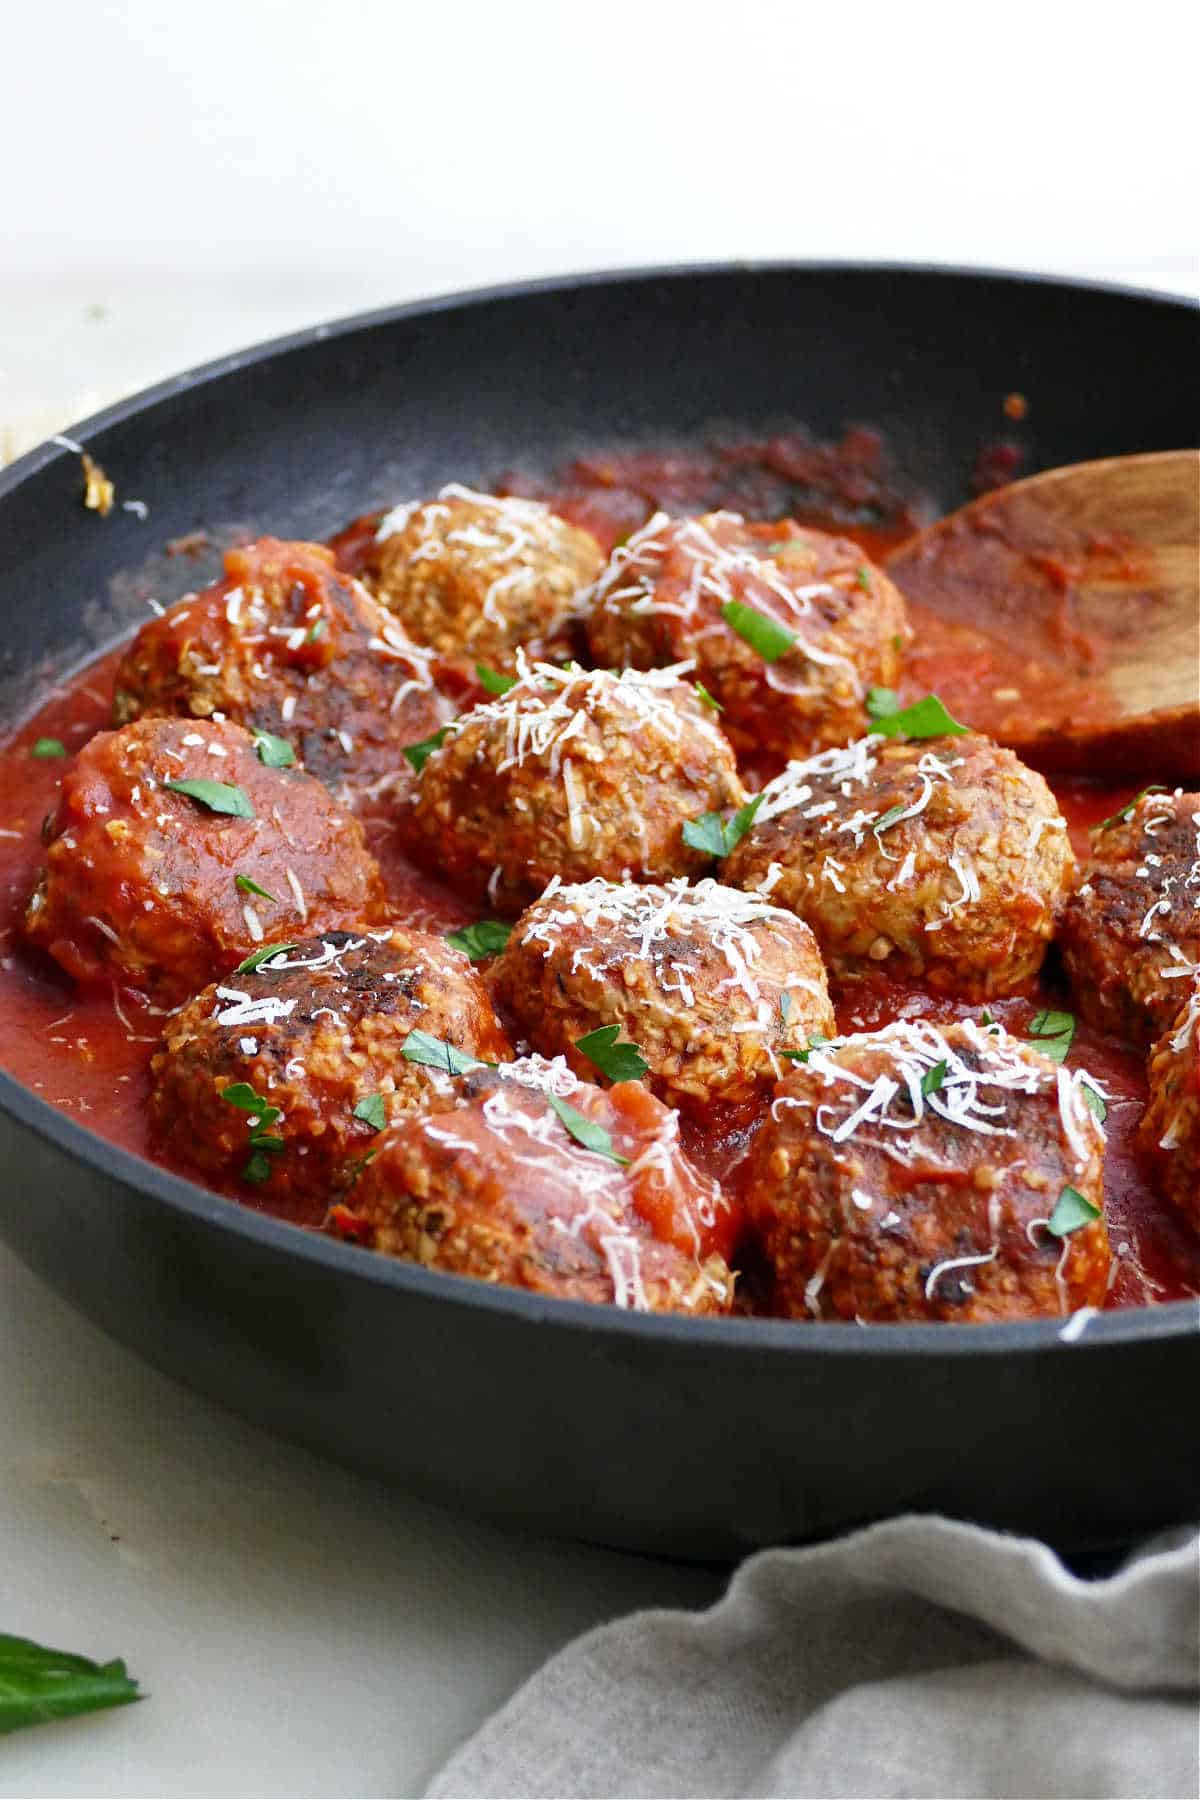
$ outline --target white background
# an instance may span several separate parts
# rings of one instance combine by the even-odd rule
[[[761,0],[394,6],[371,0],[105,4],[103,0],[0,2],[0,451],[17,448],[118,393],[234,345],[338,313],[462,285],[593,266],[744,256],[897,258],[1029,267],[1190,290],[1197,284],[1196,36],[1193,7],[783,5]],[[0,1792],[15,1794],[406,1794],[540,1658],[588,1623],[639,1604],[704,1602],[716,1578],[594,1551],[529,1545],[418,1507],[282,1447],[175,1389],[105,1342],[0,1252],[0,1627],[101,1656],[124,1654],[153,1697],[141,1708],[10,1738],[0,1753]]]

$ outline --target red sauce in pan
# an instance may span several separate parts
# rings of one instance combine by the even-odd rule
[[[146,1106],[149,1064],[160,1022],[127,1003],[120,1018],[110,999],[81,995],[55,965],[21,945],[20,921],[41,860],[41,820],[55,808],[64,761],[30,754],[38,737],[58,738],[70,753],[108,723],[117,652],[110,652],[54,693],[0,748],[0,790],[9,798],[0,831],[0,1063],[28,1087],[101,1136],[148,1157]],[[546,497],[565,515],[592,530],[607,548],[644,522],[658,504],[677,511],[729,506],[758,517],[789,516],[854,538],[878,558],[928,518],[887,479],[882,443],[874,433],[853,432],[831,449],[800,436],[665,455],[598,456],[575,463],[549,486],[510,472],[496,488]],[[1108,1088],[1106,1206],[1110,1240],[1120,1264],[1108,1304],[1124,1307],[1200,1293],[1200,1244],[1147,1185],[1132,1143],[1147,1091],[1138,1053],[1079,1024],[1067,1066],[1087,1066]],[[907,688],[957,698],[960,717],[975,722],[969,698],[1005,684],[1010,673],[997,664],[995,644],[917,616],[918,644],[910,660]],[[452,893],[404,861],[387,814],[366,809],[363,820],[398,915],[430,929],[451,930],[473,915]],[[915,1012],[944,1021],[975,1009],[881,980],[844,993],[839,1008],[840,1030],[862,1029]],[[1078,852],[1087,851],[1087,829],[1126,802],[1135,786],[1059,779],[1053,784]],[[683,1125],[687,1149],[710,1171],[723,1174],[737,1161],[749,1134],[746,1119],[711,1117]],[[1020,1034],[1039,1006],[1071,1004],[1057,980],[1052,959],[1035,994],[992,1004],[994,1016]],[[374,516],[352,524],[334,541],[343,564],[352,567],[374,529]],[[269,1191],[238,1192],[240,1202],[311,1226],[321,1222],[273,1205]]]

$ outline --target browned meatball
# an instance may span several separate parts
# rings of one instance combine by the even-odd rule
[[[1156,1175],[1162,1195],[1172,1201],[1192,1227],[1200,1232],[1200,976],[1192,976],[1189,996],[1172,1024],[1155,1045],[1149,1061],[1149,1104],[1139,1127],[1139,1143]]]
[[[792,756],[845,742],[865,729],[867,688],[895,683],[910,630],[902,595],[855,543],[785,521],[749,524],[736,512],[720,512],[692,519],[657,514],[614,553],[588,598],[587,633],[593,657],[601,664],[646,668],[693,659],[698,679],[723,708],[722,725],[739,752],[768,751]],[[747,608],[787,634],[767,646],[769,657],[743,634],[763,629],[757,620],[725,610]]]
[[[495,970],[496,993],[537,1049],[552,1056],[561,1052],[580,1075],[595,1077],[595,1064],[575,1047],[577,1040],[601,1027],[616,1025],[620,1041],[633,1041],[648,1065],[651,1089],[670,1104],[743,1103],[770,1086],[783,1071],[782,1052],[803,1049],[813,1031],[828,1036],[835,1030],[823,966],[811,933],[795,915],[707,878],[693,887],[679,879],[668,886],[615,884],[599,880],[571,887],[552,882],[543,897],[522,915]]]
[[[384,899],[380,875],[357,821],[344,814],[321,784],[298,769],[270,767],[260,759],[250,734],[231,724],[152,718],[94,736],[63,777],[59,804],[50,826],[46,864],[25,915],[25,934],[80,982],[91,986],[124,985],[167,1007],[188,998],[264,942],[381,919]]]
[[[716,1183],[699,1175],[678,1147],[678,1118],[635,1081],[605,1091],[577,1080],[564,1062],[531,1058],[462,1077],[457,1107],[403,1118],[381,1137],[345,1208],[334,1211],[333,1228],[385,1253],[450,1272],[572,1299],[608,1303],[636,1310],[701,1314],[728,1311],[734,1282],[721,1251],[729,1211]]]
[[[1200,793],[1171,792],[1140,795],[1128,813],[1097,829],[1083,882],[1066,907],[1059,936],[1064,963],[1083,1017],[1096,1026],[1144,1045],[1170,1028],[1193,970],[1200,963]]]
[[[364,568],[364,580],[416,642],[472,665],[477,660],[499,671],[512,671],[519,647],[531,657],[562,661],[571,655],[579,592],[596,577],[604,558],[592,535],[566,522],[541,502],[491,496],[451,483],[433,501],[404,503],[383,517]]]
[[[412,775],[402,749],[429,736],[451,717],[454,709],[435,684],[430,652],[416,646],[359,583],[336,571],[332,554],[322,546],[265,539],[225,555],[225,580],[186,599],[142,627],[118,666],[114,704],[117,725],[146,715],[218,716],[287,741],[308,772],[336,790],[349,792],[406,782]]]
[[[985,1030],[971,1021],[942,1028],[917,1020],[816,1048],[782,1082],[746,1166],[747,1224],[774,1275],[774,1305],[787,1316],[880,1321],[911,1319],[989,1321],[1050,1315],[1103,1304],[1110,1258],[1102,1214],[1104,1133],[1084,1097],[1084,1077],[1056,1066],[997,1026]]]
[[[831,976],[848,977],[873,968],[897,977],[920,978],[939,992],[975,999],[1016,993],[1036,977],[1059,915],[1074,864],[1064,821],[1043,778],[983,737],[971,734],[921,742],[886,740],[876,735],[790,766],[766,788],[752,830],[723,863],[723,878],[795,911],[813,930]]]
[[[498,702],[478,706],[450,725],[443,744],[425,762],[414,796],[411,830],[413,852],[466,895],[486,896],[492,908],[511,916],[542,891],[554,874],[572,882],[597,876],[651,880],[703,871],[709,857],[683,842],[682,825],[706,812],[738,804],[744,797],[731,748],[689,685],[670,671],[611,673],[562,670],[538,663]]]
[[[465,957],[434,935],[395,926],[357,934],[336,931],[305,939],[258,966],[205,989],[172,1019],[152,1063],[151,1119],[158,1149],[226,1185],[237,1181],[266,1186],[273,1201],[316,1204],[316,1219],[351,1176],[381,1127],[449,1087],[449,1078],[404,1054],[414,1029],[479,1059],[509,1058],[512,1052],[481,983]]]

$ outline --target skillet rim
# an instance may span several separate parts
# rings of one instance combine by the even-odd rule
[[[539,1295],[407,1264],[256,1212],[90,1132],[0,1068],[0,1108],[44,1141],[100,1175],[182,1214],[195,1224],[251,1241],[264,1249],[400,1291],[524,1322],[706,1350],[793,1353],[806,1347],[817,1354],[924,1359],[938,1355],[1011,1355],[1106,1348],[1118,1344],[1200,1336],[1200,1299],[1120,1309],[1089,1320],[1081,1337],[1062,1343],[1062,1318],[1002,1324],[902,1323],[857,1330],[844,1322],[706,1318],[636,1312]],[[82,444],[180,394],[278,356],[298,354],[311,345],[416,317],[598,286],[754,275],[863,274],[930,277],[1056,288],[1068,295],[1085,290],[1200,313],[1200,302],[1187,296],[1106,281],[967,265],[831,259],[742,259],[593,270],[453,291],[337,318],[227,353],[144,388],[60,433]],[[30,476],[73,452],[52,439],[34,447],[0,473],[0,503]]]

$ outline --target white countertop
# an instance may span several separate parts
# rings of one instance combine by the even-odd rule
[[[1002,23],[947,8],[942,27],[905,13],[865,19],[754,0],[736,16],[709,0],[612,0],[602,17],[538,0],[500,11],[465,0],[453,30],[482,32],[484,54],[448,65],[446,13],[354,0],[337,14],[356,33],[352,78],[330,89],[326,11],[314,0],[213,0],[200,23],[145,0],[108,8],[67,0],[6,18],[6,65],[51,73],[16,84],[0,114],[0,160],[9,171],[0,290],[0,460],[135,387],[232,348],[318,320],[426,292],[562,269],[729,256],[868,256],[1033,266],[1194,292],[1194,139],[1188,58],[1164,58],[1148,0],[1140,33],[1080,34],[1077,18],[1013,4]],[[613,1553],[520,1540],[420,1506],[279,1444],[169,1383],[94,1331],[0,1249],[0,1570],[0,1628],[103,1659],[123,1655],[150,1697],[143,1705],[12,1736],[0,1752],[0,1793],[52,1795],[407,1795],[548,1654],[590,1624],[642,1605],[707,1603],[720,1577]],[[946,57],[956,53],[971,79],[947,81]]]

